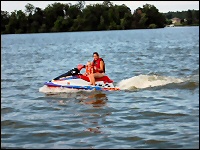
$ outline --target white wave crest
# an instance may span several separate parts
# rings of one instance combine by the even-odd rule
[[[122,90],[140,89],[142,89],[152,87],[161,86],[166,85],[172,83],[180,83],[185,81],[182,79],[175,78],[173,77],[169,77],[154,75],[138,75],[140,76],[136,76],[131,78],[125,79],[121,81],[117,84],[117,88],[118,87]]]

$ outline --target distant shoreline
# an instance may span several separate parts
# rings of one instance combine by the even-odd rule
[[[152,30],[150,29],[128,29],[126,30],[107,30],[93,31],[73,31],[59,32],[49,32],[37,33],[15,33],[12,35],[16,35],[17,34],[17,35],[22,34],[20,35],[27,34],[49,34],[53,33],[51,34],[56,33],[69,33],[84,32],[100,32],[115,31],[122,31],[137,30]],[[200,25],[192,25],[190,26],[178,26],[170,27],[166,26],[162,28],[154,28],[157,29],[172,28],[183,27],[196,27]],[[11,34],[7,34],[1,33],[1,35],[11,35]]]

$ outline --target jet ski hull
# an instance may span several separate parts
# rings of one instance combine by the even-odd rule
[[[87,90],[93,90],[102,91],[115,90],[119,90],[119,88],[115,87],[114,88],[113,81],[111,80],[106,76],[102,77],[104,78],[100,78],[95,82],[96,84],[95,86],[89,85],[89,79],[88,77],[81,74],[78,75],[65,77],[64,77],[58,80],[52,80],[44,83],[44,85],[48,86],[50,88],[66,88],[70,89]]]
[[[62,89],[85,90],[105,91],[115,91],[120,89],[116,87],[113,84],[113,80],[111,80],[108,76],[104,76],[101,78],[96,79],[95,86],[91,85],[90,86],[90,81],[88,76],[83,76],[85,75],[80,74],[80,70],[84,67],[76,67],[78,68],[74,68],[63,74],[55,78],[50,81],[45,82],[44,85],[45,88],[47,87],[49,91],[47,92],[51,93],[55,91],[62,91]],[[39,91],[45,93],[46,93],[46,89],[44,91],[42,90],[43,86]],[[52,92],[51,90],[52,88]]]

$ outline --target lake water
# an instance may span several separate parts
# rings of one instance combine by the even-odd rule
[[[72,149],[79,148],[89,149],[110,148],[124,149],[139,148],[192,148],[199,148],[199,27],[174,27],[170,28],[143,30],[138,30],[112,31],[60,33],[30,34],[1,35],[1,131],[1,148],[68,148]],[[93,51],[97,51],[104,60],[106,64],[106,74],[113,80],[115,85],[121,89],[120,91],[90,92],[79,91],[59,93],[55,94],[45,94],[44,82],[48,81],[64,73],[80,64],[85,64],[88,60],[92,60]],[[44,92],[39,92],[42,87]]]

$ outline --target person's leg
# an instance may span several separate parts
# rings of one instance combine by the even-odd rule
[[[95,78],[100,78],[104,76],[104,74],[102,73],[93,73],[95,74],[91,74],[89,75],[90,83],[91,85],[95,85]]]
[[[92,81],[92,84],[95,85],[95,78],[100,78],[104,76],[104,74],[100,73],[94,73],[93,77],[94,76],[92,79],[93,83]]]
[[[90,85],[95,85],[95,81],[94,74],[91,74],[88,76],[90,80]]]
[[[104,76],[104,74],[102,73],[94,73],[94,78],[100,78]]]

